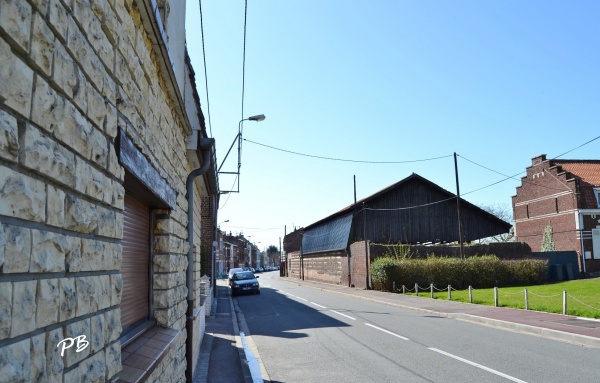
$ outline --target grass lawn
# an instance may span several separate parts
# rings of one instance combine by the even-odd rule
[[[600,278],[577,280],[544,285],[498,288],[498,302],[499,306],[525,309],[525,300],[524,289],[527,288],[529,299],[529,309],[539,311],[555,313],[562,313],[563,297],[563,291],[567,290],[567,314],[572,315],[593,318],[600,318]],[[491,289],[473,289],[473,303],[494,306],[494,292],[492,287]],[[469,302],[468,289],[459,291],[452,291],[452,301]],[[437,292],[433,293],[435,299],[448,299],[448,291]],[[431,297],[430,291],[420,291],[418,296],[429,298]],[[412,295],[415,293],[406,293]]]

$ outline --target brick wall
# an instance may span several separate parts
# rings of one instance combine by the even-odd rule
[[[553,231],[553,240],[557,251],[577,251],[580,257],[582,256],[581,245],[581,234],[578,230],[579,210],[584,204],[580,199],[577,179],[568,179],[566,172],[560,172],[560,168],[552,166],[550,161],[546,161],[545,156],[540,156],[532,159],[532,166],[527,168],[527,175],[522,180],[522,185],[517,188],[517,194],[512,199],[515,222],[515,228],[516,240],[527,243],[534,252],[540,251],[545,227],[551,224]],[[584,237],[596,224],[591,222],[584,214]],[[583,244],[586,250],[591,250],[591,240],[588,247],[586,239]],[[580,259],[580,271],[584,271]]]
[[[304,274],[305,280],[312,280],[327,283],[338,284],[342,284],[342,266],[346,261],[345,251],[336,251],[334,252],[328,252],[305,255],[303,263],[304,267]]]
[[[366,271],[367,269],[365,255],[365,241],[354,242],[350,247],[351,261],[351,271],[352,285],[358,288],[364,289],[367,285],[366,276]],[[369,258],[370,256],[370,250],[369,252]]]
[[[214,234],[214,230],[212,198],[205,196],[201,198],[202,209],[201,214],[201,239],[203,251],[205,256],[202,260],[202,270],[203,274],[212,277],[212,258]]]

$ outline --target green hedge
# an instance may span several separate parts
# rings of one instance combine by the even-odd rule
[[[470,285],[476,288],[484,288],[542,284],[547,281],[547,273],[548,261],[536,259],[512,260],[501,260],[492,255],[487,255],[467,258],[463,260],[456,258],[441,258],[433,256],[426,259],[414,259],[383,257],[376,259],[371,266],[372,281],[376,289],[391,291],[394,281],[398,289],[403,285],[411,288],[417,283],[422,287],[429,286],[432,282],[438,289],[449,285],[457,289],[465,289]]]

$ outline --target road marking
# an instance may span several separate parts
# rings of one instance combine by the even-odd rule
[[[404,340],[410,340],[407,338],[392,332],[379,327],[368,323],[365,323],[365,325],[376,329],[386,333]]]
[[[479,364],[460,357],[454,355],[435,348],[428,348],[431,350],[447,356],[484,370],[505,378],[514,382],[519,383],[527,383],[524,381],[519,379],[492,369]]]
[[[311,301],[310,303],[316,306],[321,308],[326,309],[326,307]]]
[[[339,312],[334,310],[331,310],[331,312],[332,312],[345,317],[352,320],[356,320],[356,318],[354,318],[345,314]]]
[[[263,383],[262,375],[260,370],[260,366],[256,358],[248,346],[244,332],[239,332],[240,336],[250,371],[253,383]]]
[[[294,297],[303,301],[308,302],[308,300],[297,296],[294,296]]]

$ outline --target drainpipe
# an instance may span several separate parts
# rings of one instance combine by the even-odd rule
[[[186,182],[186,189],[188,205],[188,242],[189,246],[188,253],[188,265],[186,279],[186,285],[188,290],[187,299],[186,329],[187,333],[186,342],[186,382],[191,383],[193,380],[193,346],[194,338],[193,334],[194,310],[193,251],[194,246],[193,241],[194,212],[193,208],[194,196],[194,180],[207,172],[210,166],[211,149],[214,144],[214,138],[200,138],[200,148],[203,152],[203,161],[201,167],[192,171],[188,176]]]
[[[584,237],[583,239],[584,233],[584,222],[583,217],[581,211],[578,211],[579,235],[580,233],[581,254],[583,270],[584,275],[586,272],[586,261],[585,256]]]

